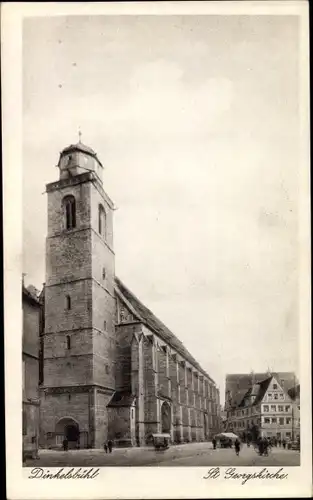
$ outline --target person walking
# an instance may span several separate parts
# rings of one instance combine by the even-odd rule
[[[110,439],[107,444],[109,452],[110,453],[112,453],[113,443]]]
[[[104,443],[104,450],[107,454],[108,452],[108,447],[106,443]]]
[[[284,450],[286,447],[286,441],[287,440],[283,439],[282,443]]]
[[[68,441],[66,437],[63,441],[63,449],[64,451],[68,451]]]
[[[216,450],[216,446],[217,442],[215,438],[214,437],[212,441],[213,447],[213,449]]]
[[[240,450],[240,443],[238,439],[236,439],[235,444],[235,451],[237,456],[239,456]]]
[[[258,442],[259,454],[261,456],[263,455],[264,449],[264,442],[262,438],[260,438]]]
[[[269,443],[268,439],[264,439],[263,451],[263,455],[266,456],[268,456],[268,451]]]

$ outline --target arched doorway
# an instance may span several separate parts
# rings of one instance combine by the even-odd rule
[[[59,442],[65,440],[63,439],[68,439],[69,448],[77,448],[79,445],[79,438],[80,436],[79,425],[73,418],[66,417],[59,420],[56,425],[56,434]]]
[[[170,405],[166,402],[165,401],[162,405],[161,410],[161,429],[162,433],[170,433],[171,431],[171,409]]]

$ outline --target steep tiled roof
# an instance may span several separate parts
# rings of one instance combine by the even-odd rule
[[[253,403],[253,405],[257,405],[258,404],[262,401],[267,390],[270,384],[273,377],[272,376],[268,378],[259,383],[259,391]]]
[[[226,394],[229,390],[233,397],[239,392],[243,391],[247,391],[251,386],[254,381],[255,384],[265,380],[269,378],[270,375],[275,377],[282,386],[282,380],[284,380],[284,390],[288,392],[289,389],[295,385],[294,380],[295,380],[295,376],[293,372],[274,372],[270,373],[262,372],[264,373],[234,374],[226,374],[226,385],[225,390]]]
[[[266,379],[252,386],[246,391],[239,404],[238,404],[232,406],[240,407],[244,407],[246,399],[249,399],[251,395],[255,396],[255,400],[253,401],[252,405],[256,405],[260,403],[262,401],[265,394],[273,377],[271,376]],[[249,404],[250,406],[250,402],[249,400]]]
[[[192,365],[210,380],[214,382],[212,378],[205,372],[179,339],[155,316],[147,307],[143,305],[141,301],[124,285],[119,278],[115,277],[115,280],[118,292],[122,294],[131,305],[138,315],[138,318],[160,337],[165,342],[176,351]]]

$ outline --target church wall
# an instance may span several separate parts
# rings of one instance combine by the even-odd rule
[[[115,311],[114,281],[115,268],[114,257],[114,253],[107,244],[104,236],[98,234],[97,230],[92,233],[92,276],[106,292],[109,297],[114,300],[114,313]],[[110,312],[112,315],[112,311],[110,308]],[[102,313],[104,309],[102,306]]]
[[[151,338],[144,338],[143,345],[144,376],[144,410],[145,432],[145,439],[147,439],[151,433],[155,433],[160,431],[160,411],[159,402],[157,398],[158,378],[158,373],[156,369],[157,364],[156,361],[156,349],[152,335]]]
[[[103,205],[106,215],[106,236],[105,240],[108,245],[112,250],[113,246],[113,210],[110,208],[107,196],[103,190],[102,192],[100,187],[99,191],[93,184],[90,189],[91,189],[90,210],[92,227],[98,232],[98,214],[99,204]]]
[[[78,228],[47,239],[46,244],[47,259],[46,264],[46,286],[78,279],[85,279],[91,276],[91,260],[90,256],[91,248],[91,239],[89,230],[80,230]]]
[[[72,418],[78,422],[79,426],[80,432],[89,432],[89,393],[74,393],[54,394],[42,392],[41,396],[40,415],[41,428],[40,443],[43,446],[56,445],[55,436],[57,422],[62,418],[67,417]],[[51,439],[47,438],[47,433],[53,433]],[[60,438],[59,443],[60,447],[62,444],[62,438]]]
[[[56,386],[56,387],[72,385],[78,385],[91,384],[93,380],[93,366],[92,355],[82,355],[78,356],[72,356],[69,358],[64,357],[60,358],[53,358],[45,359],[44,364],[44,385],[48,387]]]
[[[86,329],[84,330],[70,330],[53,334],[47,334],[44,338],[44,355],[46,359],[60,357],[64,357],[68,359],[72,356],[76,356],[82,354],[92,354],[93,350],[93,335],[91,329]],[[70,349],[67,348],[67,337],[70,336]]]
[[[113,394],[105,394],[97,390],[95,392],[95,437],[94,448],[103,448],[104,443],[109,439],[109,409],[107,406]]]
[[[45,301],[46,305],[45,314],[45,333],[91,328],[92,324],[91,308],[92,308],[92,280],[85,280],[67,283],[45,288]],[[67,295],[69,295],[71,300],[71,309],[67,309]]]
[[[109,438],[114,440],[117,446],[135,446],[135,442],[132,421],[135,417],[134,413],[136,408],[130,407],[113,407],[108,409],[109,423]]]
[[[116,332],[115,336],[116,342],[116,390],[127,390],[131,391],[132,387],[132,347],[131,349],[132,342],[132,338],[135,333],[141,334],[142,328],[141,323],[137,324],[122,324],[116,325]]]

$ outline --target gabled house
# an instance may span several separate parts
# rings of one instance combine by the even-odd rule
[[[258,436],[267,437],[275,437],[278,439],[296,439],[300,433],[299,419],[295,402],[292,399],[286,390],[284,389],[275,376],[270,376],[262,381],[252,384],[235,407],[228,411],[227,429],[232,431],[239,435],[244,440],[249,439],[255,440]]]

